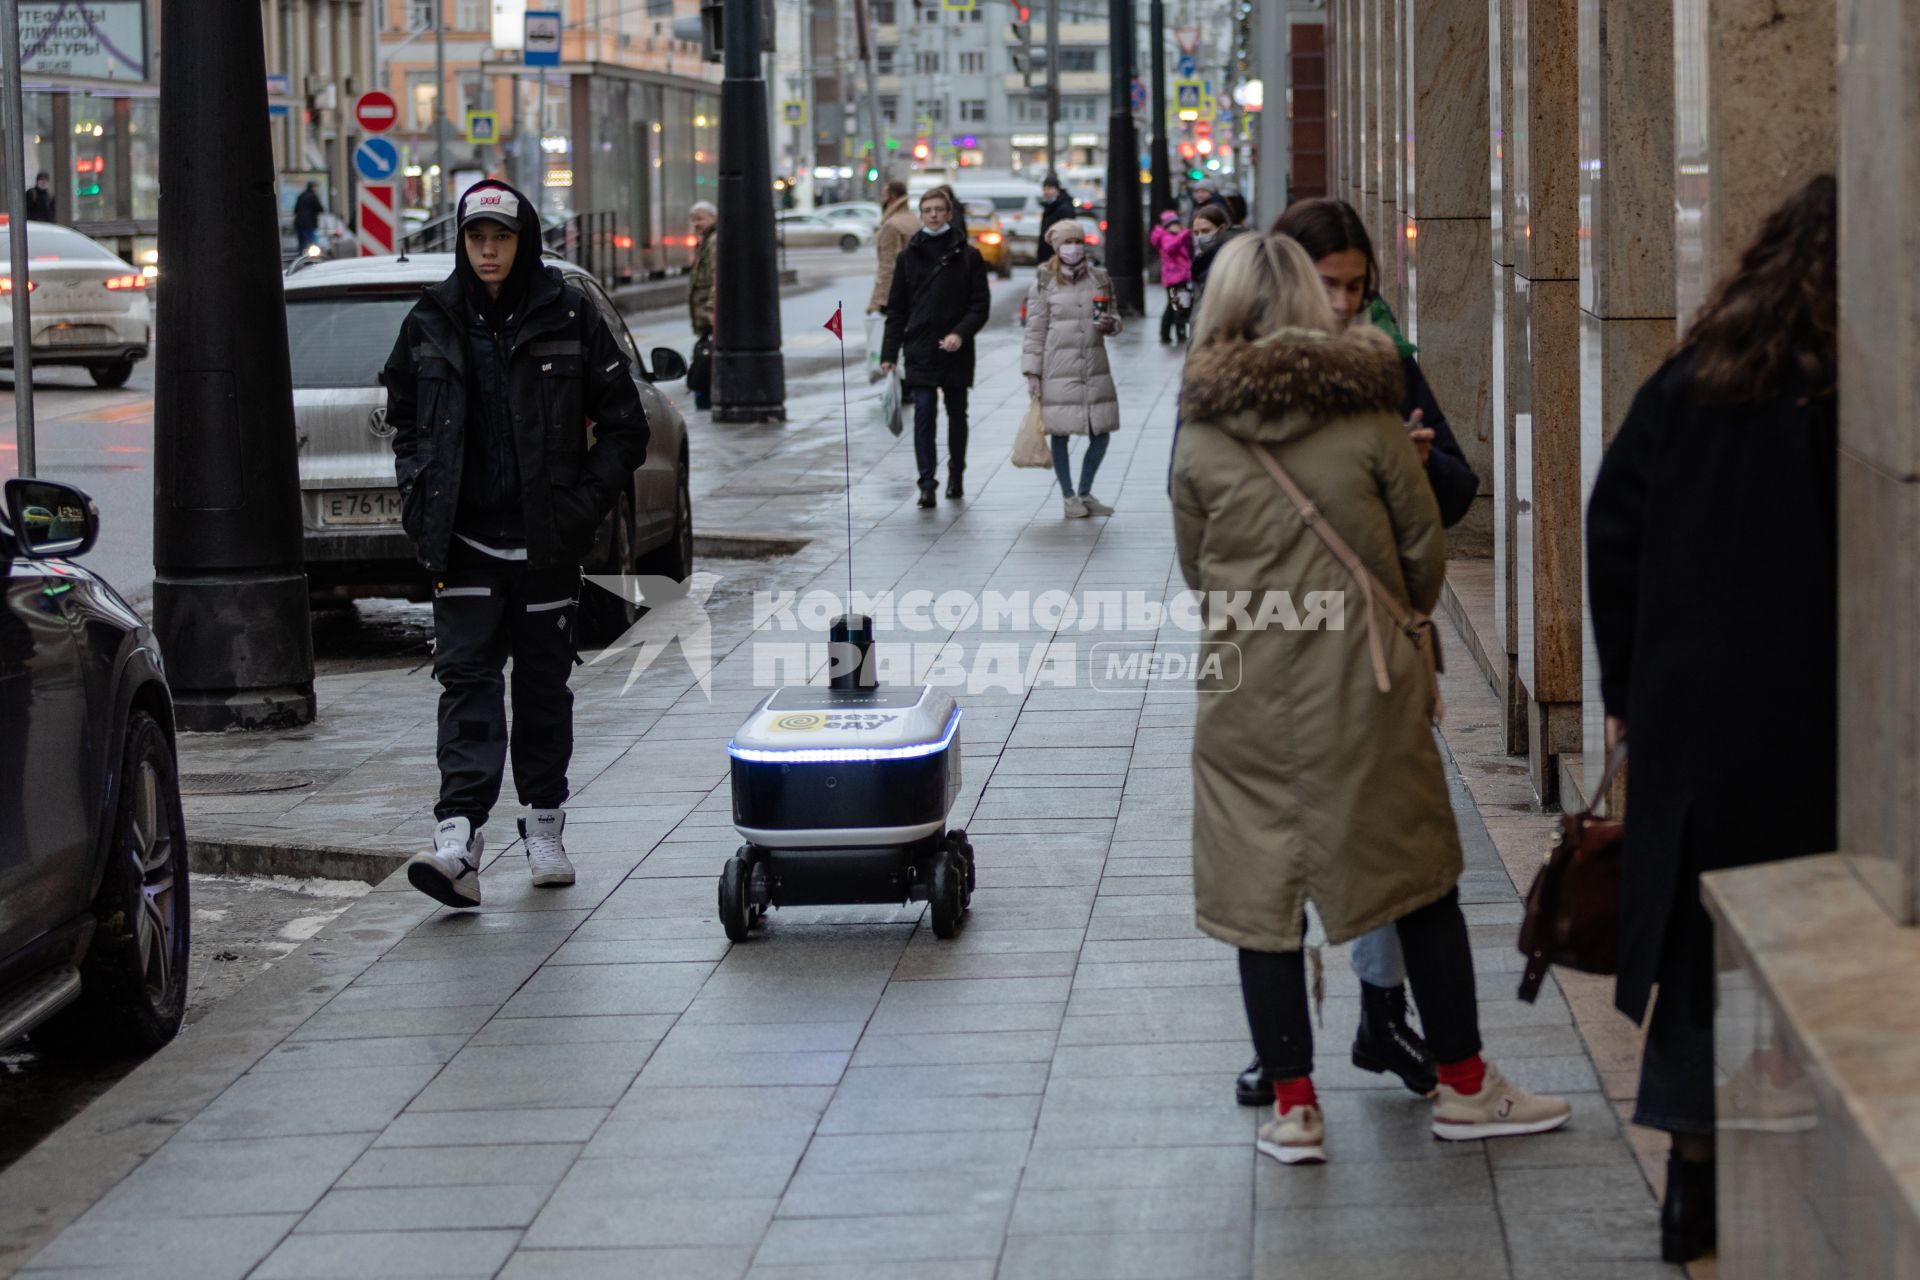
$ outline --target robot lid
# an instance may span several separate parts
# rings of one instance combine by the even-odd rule
[[[958,733],[961,712],[951,695],[928,686],[846,690],[809,685],[781,687],[754,708],[726,748],[731,757],[745,761],[791,763],[908,759],[948,750]]]

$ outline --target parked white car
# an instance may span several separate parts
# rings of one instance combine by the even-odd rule
[[[53,223],[33,222],[27,225],[32,356],[35,366],[85,367],[100,388],[117,388],[127,383],[136,362],[146,358],[151,348],[152,332],[147,274],[97,242],[73,230]],[[14,339],[11,306],[0,306],[0,364],[12,368]],[[10,238],[20,224],[0,224],[0,273],[10,273]],[[8,274],[0,274],[0,298],[19,286]]]
[[[811,211],[834,222],[864,223],[870,228],[877,228],[885,216],[881,205],[869,202],[848,202],[818,206]]]

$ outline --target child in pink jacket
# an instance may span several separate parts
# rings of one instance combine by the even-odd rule
[[[1169,290],[1169,304],[1162,314],[1160,337],[1162,343],[1170,342],[1177,325],[1183,339],[1186,326],[1184,311],[1175,310],[1171,293],[1175,286],[1187,286],[1192,279],[1193,235],[1180,221],[1177,213],[1170,209],[1162,212],[1159,224],[1151,232],[1151,244],[1160,255],[1162,284]]]

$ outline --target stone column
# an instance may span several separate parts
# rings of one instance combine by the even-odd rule
[[[1525,332],[1516,320],[1514,254],[1513,74],[1513,0],[1489,0],[1488,74],[1491,283],[1491,372],[1489,382],[1489,414],[1493,460],[1492,469],[1495,636],[1488,641],[1499,651],[1487,655],[1503,710],[1503,739],[1509,755],[1526,752],[1525,698],[1519,687],[1517,669],[1520,627],[1518,584],[1518,473],[1516,463],[1516,406],[1525,401],[1525,360],[1516,357]]]
[[[1558,757],[1580,747],[1582,546],[1581,530],[1578,251],[1579,230],[1577,34],[1578,0],[1513,0],[1512,61],[1515,289],[1506,323],[1524,333],[1525,394],[1515,402],[1516,530],[1516,596],[1520,613],[1518,677],[1528,696],[1527,742],[1531,780],[1543,802],[1556,798]]]
[[[1492,296],[1483,285],[1490,226],[1488,211],[1488,8],[1449,0],[1407,0],[1408,43],[1403,186],[1407,295],[1401,315],[1408,337],[1420,347],[1420,363],[1461,446],[1489,493],[1494,458],[1488,389],[1493,361]],[[1492,503],[1489,497],[1449,533],[1449,551],[1454,556],[1488,557],[1493,551]]]
[[[1364,15],[1367,0],[1335,0],[1340,5],[1342,40],[1340,55],[1342,84],[1340,92],[1344,117],[1340,131],[1342,155],[1340,182],[1334,192],[1358,210],[1363,207],[1365,98],[1364,53],[1365,48]]]
[[[1834,0],[1674,0],[1677,313],[1684,325],[1707,296],[1714,281],[1732,266],[1768,211],[1796,186],[1834,165],[1836,124]]]
[[[1920,77],[1920,16],[1909,6],[1842,0],[1839,162],[1841,229],[1839,342],[1842,388],[1840,403],[1840,846],[1882,907],[1901,925],[1920,923],[1920,796],[1912,782],[1920,766],[1920,686],[1914,678],[1914,657],[1920,650],[1920,368],[1912,356],[1920,329],[1920,247],[1914,240],[1915,199],[1920,195],[1920,106],[1912,87]]]
[[[1397,315],[1403,313],[1406,301],[1403,222],[1400,201],[1400,178],[1403,161],[1400,84],[1403,59],[1401,9],[1404,0],[1378,0],[1379,24],[1378,54],[1379,88],[1379,130],[1376,140],[1379,196],[1374,223],[1369,227],[1379,259],[1381,292]]]
[[[1579,72],[1581,228],[1579,274],[1581,390],[1580,449],[1583,510],[1604,450],[1619,428],[1638,386],[1658,367],[1674,344],[1672,0],[1579,0]],[[1604,766],[1604,709],[1600,700],[1598,663],[1589,626],[1583,628],[1582,680],[1584,793],[1590,796]]]
[[[1354,204],[1370,234],[1377,239],[1380,221],[1381,177],[1380,139],[1381,135],[1380,13],[1384,0],[1357,0],[1361,14],[1360,81],[1361,112],[1359,198]]]

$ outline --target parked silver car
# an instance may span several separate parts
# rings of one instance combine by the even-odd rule
[[[285,289],[303,514],[306,571],[316,598],[348,599],[373,596],[430,599],[431,584],[400,524],[401,507],[386,416],[387,392],[378,379],[404,319],[424,288],[447,278],[455,263],[450,253],[315,263],[287,275]],[[686,361],[674,350],[657,347],[644,362],[613,302],[593,277],[572,263],[549,259],[595,306],[630,359],[651,430],[647,459],[599,532],[585,563],[590,574],[658,576],[684,582],[693,566],[689,443],[684,419],[652,383],[684,377]],[[637,620],[640,605],[591,587],[581,596],[582,637],[595,642],[616,636]]]
[[[777,214],[776,235],[788,248],[837,247],[851,253],[872,242],[874,227],[862,221],[836,220],[811,212],[790,211]]]

